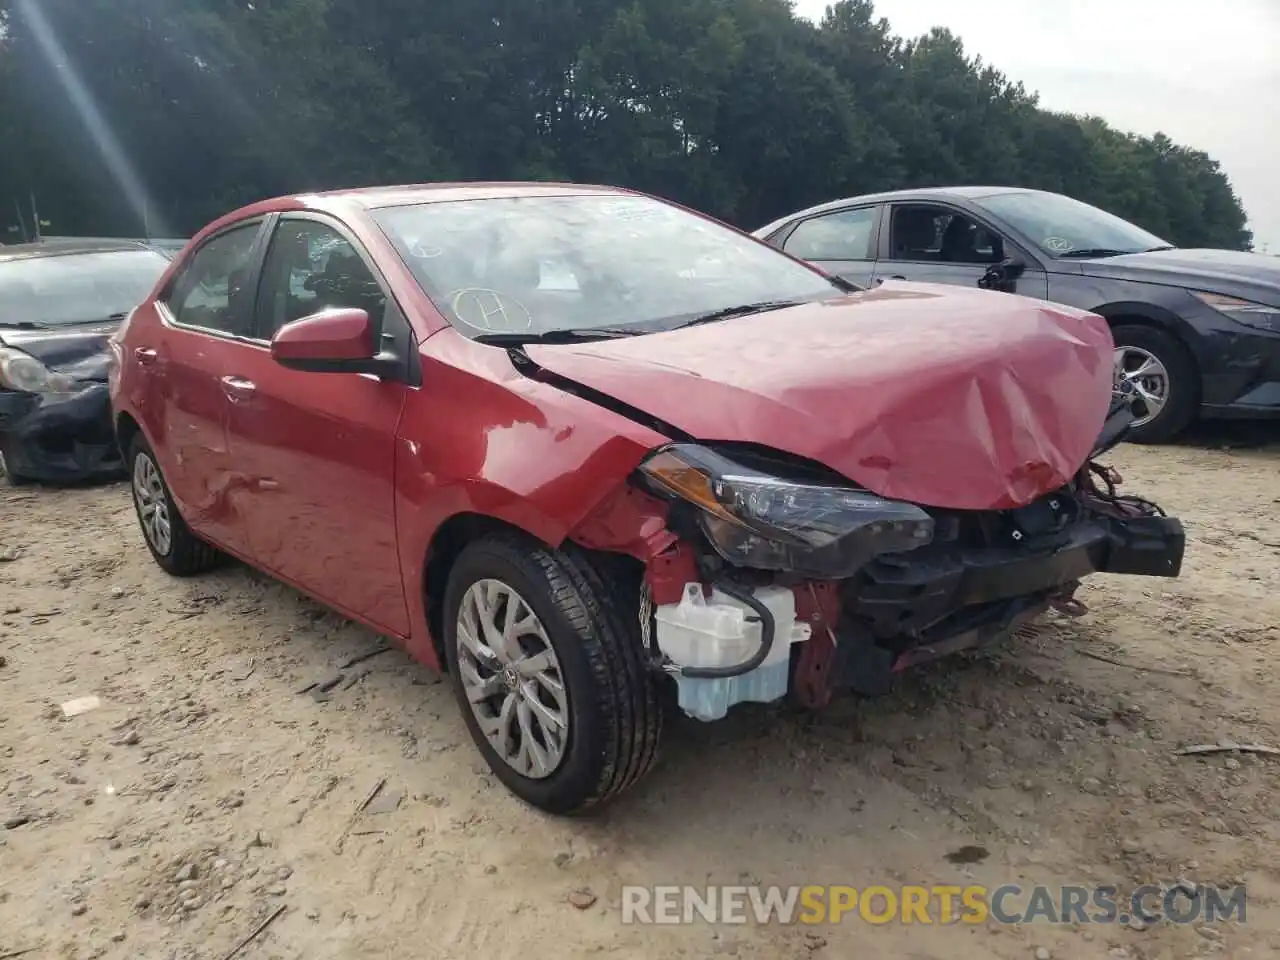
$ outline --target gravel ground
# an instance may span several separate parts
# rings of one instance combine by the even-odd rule
[[[990,654],[922,670],[885,700],[840,702],[820,717],[746,706],[718,725],[682,721],[669,727],[663,763],[644,787],[594,821],[555,821],[519,805],[488,775],[468,738],[446,684],[396,651],[367,659],[324,699],[297,692],[381,641],[263,576],[237,566],[189,582],[169,579],[146,556],[124,486],[0,491],[0,958],[28,948],[27,958],[222,958],[264,919],[285,908],[238,957],[580,957],[615,951],[644,957],[826,957],[977,958],[1280,957],[1280,759],[1252,755],[1176,756],[1179,746],[1227,739],[1280,746],[1280,689],[1273,664],[1280,637],[1280,435],[1248,448],[1202,442],[1158,449],[1125,447],[1112,457],[1130,492],[1144,492],[1184,519],[1191,539],[1181,580],[1098,579],[1081,594],[1091,611],[1078,621],[1056,620]],[[832,927],[622,926],[619,889],[626,883],[1071,884],[1169,882],[1248,883],[1248,923],[1242,926],[870,926],[856,919]],[[68,719],[59,704],[93,695],[100,707]],[[343,836],[357,806],[381,780],[386,786]],[[962,846],[981,848],[970,865],[946,859]]]

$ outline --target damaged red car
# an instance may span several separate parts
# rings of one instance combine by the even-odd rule
[[[115,337],[109,389],[144,541],[165,571],[188,577],[234,555],[398,641],[417,660],[449,672],[467,727],[495,774],[521,799],[556,814],[589,809],[633,785],[656,760],[665,696],[701,720],[716,720],[737,702],[791,699],[817,709],[844,691],[874,695],[910,664],[996,639],[1052,606],[1071,611],[1078,582],[1092,573],[1177,577],[1185,545],[1181,525],[1151,502],[1116,491],[1117,476],[1095,459],[1123,438],[1132,413],[1113,389],[1112,338],[1102,317],[1004,293],[900,283],[860,291],[706,216],[622,189],[549,184],[456,184],[369,189],[268,200],[229,214],[201,231]]]

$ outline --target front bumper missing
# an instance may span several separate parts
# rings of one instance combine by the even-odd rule
[[[123,467],[113,434],[107,384],[93,381],[74,393],[51,395],[0,391],[0,448],[3,452],[7,470],[16,478],[55,483],[70,483],[118,473]]]
[[[1186,538],[1180,520],[1161,516],[1138,516],[1127,518],[1094,517],[1056,536],[1052,545],[1011,548],[960,548],[942,545],[876,561],[841,588],[839,624],[835,630],[828,681],[832,689],[875,695],[888,691],[895,673],[917,664],[998,640],[1058,602],[1069,599],[1079,581],[1094,572],[1175,578],[1180,573]]]

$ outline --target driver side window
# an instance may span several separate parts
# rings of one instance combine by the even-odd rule
[[[1000,262],[1005,258],[1003,238],[964,215],[944,207],[922,204],[896,205],[892,212],[890,238],[892,259],[899,261],[956,264],[991,264]]]
[[[356,308],[366,310],[373,324],[376,336],[381,333],[388,300],[378,281],[353,244],[331,227],[318,221],[295,219],[282,219],[274,232],[265,260],[257,307],[257,336],[268,340],[284,325],[323,310],[334,308]]]

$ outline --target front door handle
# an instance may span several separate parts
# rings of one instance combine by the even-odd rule
[[[157,360],[158,354],[155,349],[147,347],[137,347],[134,351],[135,360],[140,364],[145,365],[151,364]]]
[[[901,280],[905,281],[909,278],[903,275],[892,275],[889,279]]]
[[[234,402],[246,401],[252,398],[256,390],[256,385],[251,381],[233,376],[223,376],[221,380],[222,388],[225,395]]]

